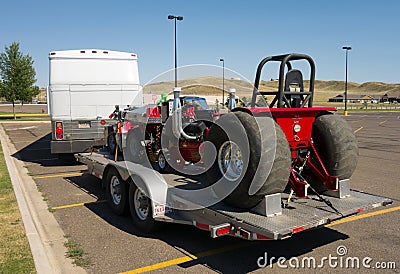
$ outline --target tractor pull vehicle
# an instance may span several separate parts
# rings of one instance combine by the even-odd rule
[[[355,137],[349,125],[340,117],[333,114],[335,108],[313,106],[315,66],[310,56],[302,54],[287,54],[264,58],[258,66],[251,103],[246,107],[235,107],[233,91],[230,96],[230,112],[220,115],[208,109],[200,108],[194,104],[182,104],[179,88],[175,88],[173,101],[115,112],[114,116],[117,120],[117,136],[122,139],[123,156],[113,157],[106,151],[76,154],[77,160],[87,165],[90,173],[100,178],[107,192],[109,203],[115,213],[124,214],[129,210],[135,225],[146,232],[154,229],[164,222],[175,222],[193,225],[201,229],[210,231],[212,237],[230,235],[251,240],[287,238],[298,232],[324,225],[338,219],[359,213],[363,211],[392,203],[390,199],[356,191],[350,189],[350,178],[356,168],[358,149]],[[261,91],[260,83],[262,68],[269,62],[280,62],[278,91]],[[291,67],[296,60],[306,61],[310,67],[309,87],[306,91],[301,71]],[[260,106],[258,96],[273,96],[270,103]]]
[[[162,150],[161,135],[167,120],[173,114],[173,99],[167,100],[164,94],[157,105],[150,105],[140,108],[130,108],[120,111],[118,105],[110,117],[118,121],[116,125],[107,127],[105,133],[109,149],[112,154],[124,151],[124,158],[134,162],[143,162],[148,159],[154,166],[159,171],[163,173],[171,172],[173,170],[166,158],[165,154]],[[180,170],[187,163],[196,163],[200,161],[200,157],[199,147],[204,139],[204,131],[210,127],[213,122],[219,118],[219,112],[209,107],[205,98],[196,96],[180,96],[179,101],[182,106],[182,120],[185,127],[185,132],[190,135],[198,137],[196,138],[182,138],[179,142],[179,153],[183,157],[176,157],[174,164],[178,165]]]

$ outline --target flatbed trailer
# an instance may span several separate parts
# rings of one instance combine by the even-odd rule
[[[266,196],[264,200],[255,208],[248,210],[236,208],[228,205],[223,202],[219,202],[210,206],[201,206],[190,200],[175,189],[198,189],[205,186],[202,176],[187,176],[183,173],[169,174],[161,174],[154,170],[135,163],[124,161],[120,158],[114,162],[114,156],[109,155],[108,151],[99,151],[91,153],[81,153],[75,154],[75,158],[81,163],[87,165],[89,173],[101,179],[105,188],[113,183],[108,182],[111,173],[118,174],[124,186],[120,192],[127,192],[129,187],[134,183],[149,199],[149,210],[150,218],[156,222],[168,222],[192,225],[200,229],[210,231],[211,237],[215,238],[221,236],[228,235],[251,240],[278,240],[287,238],[296,233],[323,226],[339,219],[344,218],[369,210],[393,203],[390,199],[357,191],[350,189],[348,180],[339,183],[339,191],[336,196],[318,195],[311,194],[306,198],[289,198],[289,194],[282,193]],[[120,197],[129,199],[133,198],[126,193],[119,193]],[[183,171],[194,167],[187,165]],[[143,230],[148,230],[145,226],[141,226]],[[119,208],[116,213],[123,213]]]

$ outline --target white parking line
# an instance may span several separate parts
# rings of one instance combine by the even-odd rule
[[[356,133],[364,128],[362,127],[358,128],[358,129],[353,132]]]
[[[388,121],[386,120],[381,122],[380,121],[379,125],[382,125]]]
[[[38,127],[36,126],[26,126],[28,127],[14,128],[8,129],[5,131],[11,131],[22,130],[33,129]]]

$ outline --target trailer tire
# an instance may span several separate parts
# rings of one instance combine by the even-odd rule
[[[145,148],[146,147],[142,146],[141,141],[144,139],[141,133],[138,129],[133,129],[128,132],[126,142],[126,147],[123,151],[124,157],[125,160],[133,162],[140,163],[144,162],[146,154]]]
[[[106,175],[106,186],[107,200],[110,207],[115,214],[120,215],[126,215],[128,208],[128,196],[127,185],[126,181],[122,180],[121,176],[115,168],[111,168]]]
[[[135,226],[140,230],[147,233],[157,230],[159,227],[159,223],[155,221],[152,215],[152,207],[151,200],[138,188],[134,182],[132,182],[129,187],[129,206],[132,219]]]
[[[312,135],[316,149],[330,175],[337,176],[341,179],[347,179],[351,177],[357,165],[358,153],[358,148],[356,138],[354,132],[345,120],[341,117],[331,114],[326,114],[316,118],[313,127]]]
[[[250,114],[243,112],[235,112],[221,117],[219,122],[231,124],[227,127],[231,129],[232,140],[229,140],[228,135],[217,125],[212,126],[206,140],[211,142],[215,146],[217,153],[216,159],[208,159],[211,157],[205,157],[206,166],[211,164],[211,168],[206,172],[207,180],[212,184],[225,177],[229,178],[228,169],[226,173],[222,174],[218,161],[221,152],[228,143],[238,141],[236,145],[241,146],[239,138],[244,139],[248,142],[249,151],[247,154],[247,161],[243,165],[244,169],[242,171],[243,175],[236,180],[242,180],[237,187],[224,199],[225,202],[234,206],[247,209],[254,207],[262,200],[265,195],[279,193],[283,192],[288,182],[291,163],[291,159],[289,146],[286,137],[281,129],[272,118],[265,117],[270,120],[264,125],[258,125],[256,119]],[[258,169],[258,174],[263,174],[267,175],[263,184],[257,192],[251,195],[249,193],[249,188]],[[269,154],[273,148],[275,151],[275,157],[264,162],[261,162],[261,153]],[[235,129],[239,125],[234,125],[234,120],[239,120],[247,138],[241,134],[241,136],[235,136],[241,129]],[[263,135],[269,137],[262,141],[260,130],[264,130]],[[261,151],[262,148],[268,148],[268,150]],[[213,163],[207,162],[208,161],[213,161]]]

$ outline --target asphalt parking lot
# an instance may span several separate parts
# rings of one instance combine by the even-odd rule
[[[2,124],[18,152],[14,156],[24,161],[26,166],[50,208],[54,208],[54,214],[65,234],[82,245],[88,263],[85,268],[90,273],[116,273],[130,271],[151,270],[155,272],[183,273],[231,273],[266,272],[272,269],[276,272],[283,272],[293,269],[286,264],[287,269],[280,268],[276,261],[260,269],[257,262],[260,257],[272,258],[313,257],[319,262],[322,257],[337,256],[337,248],[342,245],[346,248],[348,256],[361,258],[370,257],[373,262],[396,262],[396,269],[385,270],[394,273],[399,273],[400,219],[398,210],[383,212],[361,219],[353,219],[343,223],[297,234],[288,240],[250,242],[229,237],[211,239],[208,233],[189,226],[173,224],[166,225],[161,231],[145,235],[133,227],[129,216],[115,216],[104,202],[105,196],[97,178],[84,173],[86,167],[72,161],[62,161],[50,154],[50,123],[22,123],[14,122]],[[357,169],[352,178],[351,188],[394,199],[393,205],[375,210],[400,207],[399,169],[400,155],[400,112],[391,113],[362,113],[352,114],[345,118],[355,131],[359,143],[360,155]],[[353,273],[355,269],[343,269],[338,266],[332,267],[326,262],[323,269],[333,272],[346,270]],[[307,274],[311,269],[296,269]],[[377,269],[370,269],[372,274]]]

